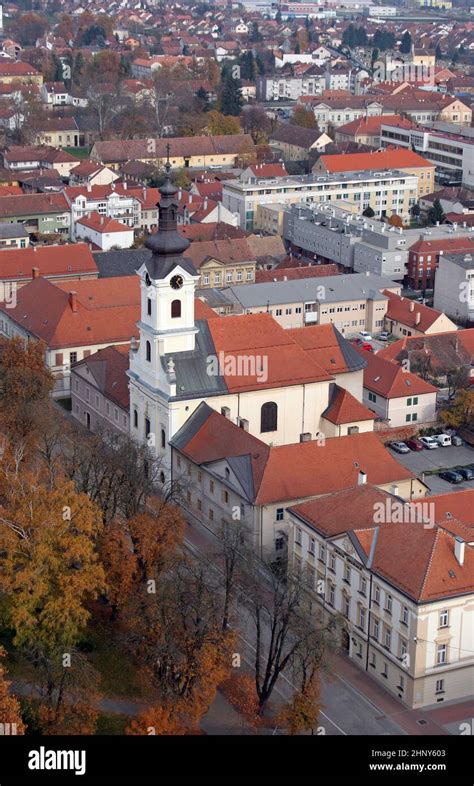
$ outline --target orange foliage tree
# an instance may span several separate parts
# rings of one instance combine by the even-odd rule
[[[0,662],[0,724],[16,724],[16,734],[24,735],[26,727],[22,720],[20,710],[20,706],[16,697],[10,693],[10,683],[6,679],[6,669]],[[0,647],[0,658],[5,657],[6,653],[3,647]]]

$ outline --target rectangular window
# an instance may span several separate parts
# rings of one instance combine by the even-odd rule
[[[212,508],[210,508],[209,511],[209,520],[212,521],[214,520],[214,512]]]
[[[344,581],[349,584],[350,584],[351,578],[351,569],[349,565],[345,563],[344,570]]]
[[[330,571],[335,572],[336,570],[336,557],[334,553],[331,553],[329,559],[329,569]]]
[[[215,481],[211,480],[209,482],[209,489],[210,493],[214,494],[214,482]]]
[[[409,612],[408,607],[404,606],[402,610],[401,624],[408,625],[409,616]]]
[[[388,667],[387,662],[384,662],[383,665],[382,676],[387,679],[388,677]]]
[[[145,438],[146,436],[147,438],[151,431],[151,424],[149,418],[145,417]]]
[[[378,605],[380,604],[380,587],[377,585],[375,585],[374,588],[374,603]]]
[[[284,509],[282,508],[280,508],[276,510],[276,521],[283,521],[284,517]]]
[[[435,692],[438,693],[444,693],[444,679],[440,679],[436,681],[436,685]]]
[[[376,395],[370,391],[368,393],[368,400],[374,403],[376,402]]]
[[[77,362],[77,352],[70,352],[70,362],[71,366],[72,364]]]
[[[359,624],[360,628],[365,629],[365,625],[366,611],[364,607],[360,606],[359,607]]]
[[[295,530],[295,542],[296,544],[301,545],[302,541],[302,535],[301,530],[298,526]]]
[[[372,635],[374,639],[378,641],[379,637],[379,620],[375,618],[374,617],[373,624],[373,628]]]
[[[446,644],[442,644],[437,646],[436,655],[436,661],[437,665],[442,665],[446,663],[447,661],[447,646]]]
[[[367,582],[365,577],[361,575],[360,577],[359,586],[359,592],[364,595],[366,595],[367,587]]]
[[[319,560],[323,562],[325,561],[325,548],[324,544],[320,544],[319,549]]]
[[[308,550],[310,554],[315,555],[315,552],[316,542],[314,537],[310,537],[309,541]]]
[[[328,601],[329,605],[334,606],[335,604],[335,587],[333,584],[329,583],[328,590]]]
[[[389,594],[387,594],[386,598],[386,602],[385,611],[390,614],[392,613],[392,596]]]
[[[229,500],[229,495],[227,490],[222,490],[222,501],[227,504],[228,504]]]
[[[440,612],[439,619],[439,626],[440,628],[444,627],[448,627],[448,610],[445,609]]]

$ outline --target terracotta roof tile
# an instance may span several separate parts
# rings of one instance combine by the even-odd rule
[[[383,294],[388,297],[388,302],[386,315],[386,319],[402,323],[405,326],[413,328],[422,333],[431,328],[442,315],[442,312],[398,295],[388,290],[383,290]],[[417,321],[419,314],[419,321]]]
[[[329,407],[322,413],[322,417],[337,425],[351,423],[359,421],[374,420],[375,416],[373,412],[366,407],[360,402],[348,391],[335,384],[334,391]]]
[[[356,171],[365,170],[379,170],[387,169],[392,170],[422,167],[434,167],[434,165],[412,150],[397,148],[379,152],[380,151],[376,151],[368,153],[358,153],[339,155],[322,155],[320,160],[327,172],[331,173]]]

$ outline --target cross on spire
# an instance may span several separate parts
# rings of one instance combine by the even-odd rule
[[[166,146],[167,154],[167,158],[165,166],[165,170],[166,168],[168,175],[169,173],[171,168],[170,159],[170,143],[168,142]]]

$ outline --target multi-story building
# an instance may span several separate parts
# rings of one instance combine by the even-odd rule
[[[472,227],[461,228],[457,226],[445,227],[441,236],[436,233],[437,228],[427,229],[419,235],[419,239],[410,246],[408,257],[406,281],[412,289],[419,290],[432,289],[435,284],[436,273],[441,257],[446,254],[459,253],[474,253],[474,231]]]
[[[459,321],[474,322],[474,253],[461,253],[441,256],[439,260],[434,293],[434,307]]]
[[[315,617],[318,624],[336,615],[343,620],[341,644],[350,659],[394,696],[411,708],[428,706],[439,702],[465,699],[466,688],[474,679],[474,663],[472,649],[474,552],[466,533],[472,525],[473,490],[431,497],[421,502],[405,503],[396,484],[388,491],[371,485],[370,470],[361,485],[291,507],[286,512],[290,530],[289,541],[290,564],[306,583],[309,592],[316,601]]]
[[[326,260],[337,263],[356,272],[364,273],[368,272],[402,281],[405,275],[408,254],[407,247],[407,240],[402,229],[393,227],[375,219],[370,219],[331,204],[319,203],[311,207],[299,204],[286,207],[283,217],[283,236],[295,249],[304,250],[307,255],[312,255],[317,261]]]
[[[129,344],[109,346],[79,360],[71,366],[71,411],[74,417],[90,430],[103,432],[104,438],[116,434],[129,435],[129,393],[127,376]]]
[[[382,332],[389,299],[383,291],[392,291],[397,294],[401,291],[401,286],[387,278],[382,278],[370,273],[354,274],[308,278],[286,281],[275,281],[229,288],[225,293],[236,303],[234,311],[241,311],[246,314],[269,313],[284,329],[299,328],[309,325],[332,325],[345,336],[355,336],[362,330],[372,333]]]
[[[257,100],[261,101],[296,100],[305,95],[320,95],[325,88],[325,76],[322,69],[316,67],[310,70],[314,73],[308,73],[301,76],[279,75],[257,77]]]
[[[12,224],[19,223],[30,233],[41,234],[55,234],[69,236],[71,219],[70,207],[63,193],[36,193],[11,196],[0,196],[0,221]]]
[[[418,179],[418,198],[433,191],[434,185],[435,166],[423,157],[411,150],[404,150],[395,148],[382,151],[375,151],[367,153],[361,153],[328,155],[324,154],[319,157],[313,168],[313,172],[334,174],[338,173],[392,170],[403,172],[410,175],[415,175]]]
[[[223,185],[222,200],[225,207],[231,211],[239,214],[241,227],[248,230],[253,230],[258,205],[276,202],[291,204],[297,202],[311,203],[325,201],[337,202],[343,200],[356,203],[360,212],[371,206],[376,216],[388,216],[395,212],[404,219],[408,217],[410,209],[417,201],[418,183],[417,176],[395,171],[386,171],[346,172],[339,174],[316,175],[263,179],[256,177],[244,182],[240,179],[224,181]]]
[[[441,122],[435,122],[429,126],[416,126],[412,128],[403,127],[389,123],[381,125],[380,145],[385,147],[394,145],[415,150],[436,166],[436,178],[440,183],[449,184],[462,184],[469,188],[474,188],[474,129],[453,123]]]

